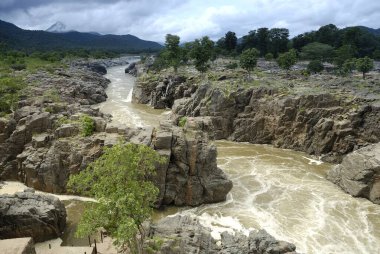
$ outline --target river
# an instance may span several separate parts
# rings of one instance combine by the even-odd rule
[[[326,173],[333,165],[321,162],[304,153],[274,148],[268,145],[257,145],[225,141],[217,141],[218,155],[218,164],[228,175],[232,179],[234,186],[226,202],[201,206],[196,208],[171,208],[163,212],[159,212],[154,215],[155,219],[175,213],[190,213],[198,215],[204,224],[213,228],[216,238],[219,232],[226,230],[233,230],[264,229],[277,238],[292,242],[296,245],[299,252],[308,253],[338,253],[367,254],[380,253],[380,206],[372,203],[365,199],[354,198],[344,192],[337,186],[326,180]],[[124,124],[138,126],[157,125],[160,119],[165,118],[168,112],[161,110],[155,110],[145,105],[131,104],[131,95],[135,78],[124,73],[124,67],[110,67],[106,76],[112,81],[107,90],[108,100],[100,105],[101,112],[112,114],[114,121]]]
[[[344,192],[337,186],[326,180],[326,173],[333,165],[327,164],[313,158],[306,154],[289,150],[278,149],[268,145],[257,145],[225,141],[217,141],[218,155],[218,164],[232,180],[234,185],[225,202],[200,206],[196,208],[169,208],[164,211],[155,212],[153,219],[157,219],[177,213],[190,213],[198,216],[203,224],[213,229],[213,235],[217,238],[220,232],[238,230],[246,232],[250,229],[264,229],[277,238],[294,243],[297,247],[298,252],[313,254],[343,253],[348,254],[375,254],[380,253],[380,206],[372,203],[365,199],[354,198]],[[140,127],[149,125],[157,126],[160,120],[166,118],[169,110],[155,110],[146,105],[138,105],[130,103],[135,78],[123,72],[125,67],[110,67],[106,76],[111,82],[106,90],[108,97],[107,101],[99,105],[101,112],[113,114],[113,121],[121,124]],[[64,245],[86,245],[88,240],[74,238],[74,232],[85,204],[79,200],[65,201],[68,214],[68,226],[62,239]],[[25,188],[18,183],[8,185],[8,191],[12,192]],[[78,199],[78,197],[66,196],[57,196],[61,199],[66,200]]]

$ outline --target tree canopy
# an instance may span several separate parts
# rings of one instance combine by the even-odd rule
[[[176,35],[167,34],[166,36],[165,47],[166,52],[167,50],[167,55],[166,55],[168,63],[168,65],[173,67],[175,72],[177,72],[177,70],[180,64],[181,58],[181,50],[179,45],[180,39],[180,37]]]
[[[297,60],[297,55],[295,50],[293,49],[288,52],[281,54],[280,55],[277,60],[277,62],[280,68],[281,68],[288,71],[296,62]]]
[[[104,227],[114,240],[118,246],[124,246],[127,244],[131,250],[141,250],[141,241],[137,241],[137,233],[142,230],[141,224],[150,217],[152,210],[151,206],[157,197],[158,190],[148,178],[155,173],[155,165],[164,161],[160,155],[149,147],[142,145],[120,143],[110,148],[105,148],[104,153],[100,158],[90,164],[86,169],[75,175],[71,175],[68,184],[68,188],[73,192],[88,196],[94,197],[98,202],[91,203],[85,211],[78,226],[77,235],[82,236],[86,236],[97,231],[99,227]]]
[[[201,39],[197,39],[193,42],[191,47],[190,54],[191,58],[194,59],[194,63],[197,70],[203,73],[204,72],[208,69],[209,65],[208,66],[208,61],[210,60],[213,55],[214,42],[210,40],[207,36],[206,36]]]
[[[356,69],[361,72],[362,72],[363,76],[363,79],[365,79],[365,74],[367,73],[374,68],[374,64],[373,60],[368,57],[364,57],[364,58],[357,59],[356,64]]]
[[[251,48],[252,49],[247,49],[244,51],[242,53],[240,57],[240,63],[241,67],[248,71],[249,75],[252,70],[253,70],[257,63],[257,59],[259,55],[259,51],[257,49]]]

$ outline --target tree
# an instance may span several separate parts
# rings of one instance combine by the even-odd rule
[[[307,66],[307,70],[311,73],[318,73],[322,71],[323,71],[324,67],[321,61],[319,60],[312,60],[312,62],[311,60]]]
[[[299,51],[300,51],[302,47],[306,46],[306,45],[315,41],[315,32],[308,32],[298,35],[292,39],[293,44],[292,42],[293,48],[294,48]]]
[[[351,59],[355,57],[356,53],[356,49],[351,45],[343,45],[335,51],[335,57],[334,61],[336,65],[340,68],[341,68],[345,61]]]
[[[268,43],[269,41],[268,47],[269,51],[275,56],[273,57],[277,57],[279,53],[285,52],[287,51],[287,47],[289,40],[288,41],[289,34],[289,30],[284,28],[273,28],[269,30],[268,35]]]
[[[315,33],[316,41],[320,43],[327,44],[331,46],[335,46],[336,45],[338,36],[339,30],[335,25],[331,24],[330,24],[328,25],[327,25],[320,27],[318,31]]]
[[[259,51],[257,49],[253,48],[249,49],[247,49],[243,51],[240,57],[240,63],[241,67],[248,71],[248,77],[250,76],[250,72],[254,69],[257,64],[257,59],[259,55]]]
[[[326,61],[331,60],[332,57],[334,52],[334,48],[330,45],[317,42],[312,42],[314,43],[307,44],[306,46],[302,47],[301,54],[300,53],[301,58],[309,60],[315,60]]]
[[[374,49],[373,55],[372,53],[373,59],[378,60],[380,60],[380,49],[376,49],[375,51]]]
[[[296,63],[297,59],[296,51],[293,49],[291,49],[291,50],[285,53],[280,54],[280,55],[277,60],[279,67],[287,71]]]
[[[267,53],[268,42],[269,40],[268,35],[269,33],[268,28],[259,28],[256,33],[257,39],[257,48],[260,52],[260,55],[263,56]]]
[[[266,61],[270,61],[273,60],[274,57],[272,53],[269,53],[265,54],[265,59]]]
[[[230,52],[234,50],[236,48],[237,42],[237,38],[235,33],[230,31],[226,33],[224,39],[225,37],[224,41],[225,45],[225,49]]]
[[[180,63],[181,57],[181,50],[179,46],[180,38],[179,36],[175,35],[167,34],[166,37],[165,46],[167,53],[167,57],[168,65],[173,67],[175,72],[177,72]]]
[[[349,59],[344,62],[342,67],[341,70],[343,73],[344,74],[351,74],[355,68],[356,66],[356,59]]]
[[[242,51],[246,49],[253,48],[255,48],[257,45],[257,37],[256,30],[252,30],[254,31],[251,31],[246,35],[242,37],[241,49]]]
[[[155,164],[162,163],[164,159],[156,152],[149,147],[142,145],[120,143],[110,148],[105,148],[104,153],[100,158],[90,164],[86,169],[75,175],[71,175],[68,183],[68,187],[70,191],[84,195],[94,197],[97,201],[90,204],[85,211],[78,226],[77,236],[86,236],[97,231],[99,227],[104,227],[115,241],[114,243],[119,246],[123,247],[127,244],[131,251],[138,253],[142,253],[142,243],[144,235],[142,224],[146,219],[150,217],[152,210],[151,206],[157,197],[158,190],[148,178],[155,173]],[[137,233],[140,233],[140,241]]]
[[[194,59],[196,69],[202,73],[206,72],[209,67],[208,62],[211,58],[213,55],[214,42],[209,39],[210,38],[206,36],[199,40],[200,39],[195,40],[192,44],[192,48],[190,52],[190,56]]]
[[[374,64],[373,60],[368,57],[363,57],[365,58],[360,58],[356,60],[356,69],[361,72],[362,72],[363,76],[363,79],[365,79],[365,74],[367,73],[374,68]]]

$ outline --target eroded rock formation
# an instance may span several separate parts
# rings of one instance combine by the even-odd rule
[[[336,166],[328,172],[327,178],[339,186],[345,191],[353,196],[366,198],[377,204],[380,204],[380,143],[373,144],[355,151],[349,154],[343,159],[342,163]]]
[[[35,194],[31,191],[24,192],[20,192],[12,195],[0,195],[0,239],[27,237],[32,237],[36,242],[40,242],[59,237],[62,233],[66,225],[66,210],[63,204],[56,198],[52,196]]]
[[[255,231],[251,231],[248,236],[238,232],[231,234],[227,232],[222,232],[220,240],[214,239],[211,234],[211,229],[204,227],[196,217],[177,215],[173,217],[167,217],[150,226],[149,234],[149,238],[158,237],[164,242],[156,253],[175,254],[200,253],[209,254],[267,254],[296,254],[296,245],[287,242],[276,240],[273,236],[269,235],[265,230]],[[149,246],[149,240],[146,244]]]

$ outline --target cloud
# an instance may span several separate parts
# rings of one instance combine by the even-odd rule
[[[380,28],[380,1],[366,0],[338,1],[322,0],[238,0],[233,1],[221,0],[208,1],[196,0],[79,0],[0,0],[0,18],[26,29],[45,29],[57,21],[65,23],[68,28],[80,31],[94,31],[102,33],[125,34],[129,33],[148,40],[163,41],[167,33],[178,34],[184,42],[207,35],[214,39],[220,38],[229,30],[236,32],[240,36],[246,34],[251,30],[261,27],[285,27],[289,28],[291,36],[315,29],[322,25],[333,23],[340,27],[355,25],[363,25],[375,28]]]

